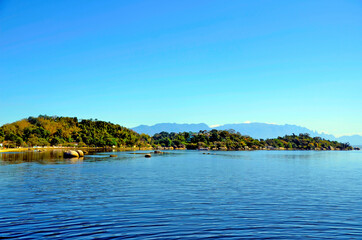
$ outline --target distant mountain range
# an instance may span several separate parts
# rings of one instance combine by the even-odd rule
[[[194,124],[161,123],[152,126],[142,125],[133,128],[133,130],[139,133],[144,133],[150,135],[164,131],[167,132],[197,132],[201,130],[210,130],[214,129],[221,130],[228,130],[232,129],[244,135],[248,135],[254,138],[262,139],[273,138],[280,136],[288,135],[292,134],[307,133],[313,136],[319,136],[326,139],[331,140],[335,140],[341,142],[348,142],[353,145],[362,145],[362,136],[358,135],[336,137],[330,134],[320,133],[301,126],[285,124],[285,125],[270,124],[264,123],[250,123],[230,124],[226,124],[211,128],[211,127],[204,123]]]
[[[211,130],[211,128],[207,125],[203,123],[197,124],[187,124],[167,123],[161,123],[151,126],[145,125],[141,125],[131,129],[135,131],[138,133],[144,133],[152,136],[157,133],[159,133],[163,131],[168,132],[177,132],[175,133],[182,132],[198,132],[201,130]]]

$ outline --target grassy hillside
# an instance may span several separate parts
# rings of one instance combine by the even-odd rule
[[[9,124],[3,125],[0,129],[0,142],[6,141],[3,143],[9,147],[22,146],[41,146],[60,145],[67,146],[76,144],[79,146],[95,146],[99,147],[110,146],[136,146],[141,147],[148,146],[152,139],[147,135],[143,134],[139,134],[129,129],[116,124],[95,120],[79,120],[75,117],[56,117],[42,116],[36,117],[31,117]]]

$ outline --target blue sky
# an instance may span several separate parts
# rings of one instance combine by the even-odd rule
[[[358,0],[329,1],[209,1],[81,1],[4,1],[0,2],[0,124],[42,114],[97,119],[114,122],[128,127],[163,122],[192,123],[204,122],[208,124],[238,123],[247,121],[283,124],[295,124],[338,135],[349,134],[362,134],[362,2]]]

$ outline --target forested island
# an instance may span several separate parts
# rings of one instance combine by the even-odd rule
[[[108,122],[90,119],[89,120],[79,119],[75,117],[61,117],[41,115],[38,117],[30,117],[10,124],[6,124],[0,127],[0,142],[2,146],[8,148],[43,146],[80,147],[105,147],[122,148],[127,147],[136,148],[173,149],[225,150],[353,150],[349,143],[342,143],[335,141],[326,140],[319,137],[311,137],[307,134],[291,135],[270,139],[255,139],[233,130],[217,130],[193,132],[170,133],[164,132],[158,133],[151,137],[145,134],[139,134],[125,127]]]

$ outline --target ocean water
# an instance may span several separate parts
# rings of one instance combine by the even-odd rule
[[[55,239],[106,239],[110,238],[157,239],[202,239],[206,238],[235,239],[248,238],[301,239],[362,239],[362,151],[261,151],[239,152],[211,152],[207,154],[197,151],[172,151],[166,154],[144,158],[143,154],[132,154],[128,152],[112,152],[119,157],[110,158],[108,153],[98,153],[79,160],[64,160],[59,153],[0,153],[0,238],[32,239],[46,238]]]

